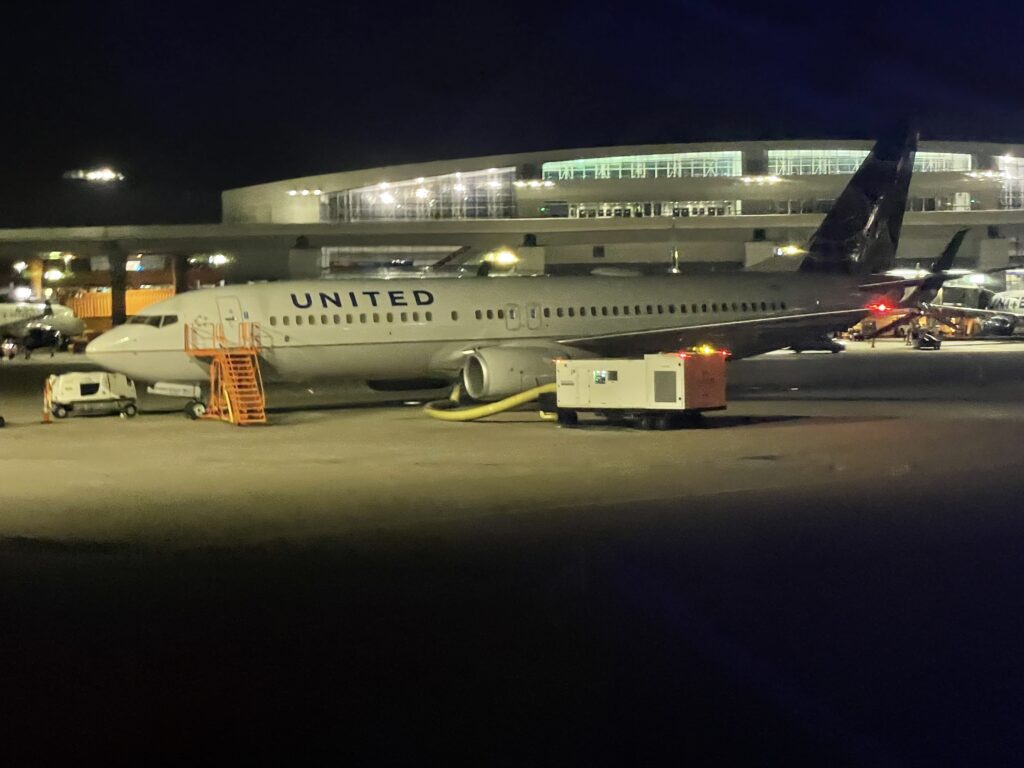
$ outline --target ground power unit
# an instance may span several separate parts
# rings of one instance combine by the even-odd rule
[[[645,355],[642,359],[599,359],[561,360],[556,363],[556,396],[558,420],[563,424],[575,424],[579,412],[593,412],[615,420],[628,420],[643,428],[669,429],[710,410],[720,410],[726,407],[725,384],[725,352],[704,347],[697,351]]]
[[[123,374],[102,372],[77,372],[49,376],[44,386],[44,413],[48,419],[49,413],[58,418],[64,418],[72,414],[119,414],[126,417],[134,417],[137,412],[137,397],[135,384]]]

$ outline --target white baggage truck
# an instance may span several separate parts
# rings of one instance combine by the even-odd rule
[[[725,385],[726,353],[709,347],[703,347],[693,351],[645,355],[642,359],[597,359],[561,360],[556,363],[556,399],[559,424],[575,424],[579,412],[594,412],[615,420],[628,420],[645,429],[670,429],[686,419],[695,417],[704,411],[719,410],[726,408]]]
[[[131,418],[137,414],[137,397],[135,384],[123,374],[100,372],[80,372],[48,376],[44,393],[44,407],[56,418],[66,418],[70,413],[83,414],[118,414]]]

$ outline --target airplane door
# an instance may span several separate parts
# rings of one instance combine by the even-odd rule
[[[527,305],[526,310],[526,321],[528,329],[533,330],[539,329],[541,324],[541,308],[539,304],[532,303]]]
[[[221,322],[227,342],[233,345],[241,345],[240,324],[243,318],[239,300],[234,297],[217,297],[217,304]]]
[[[515,304],[507,304],[505,308],[506,323],[506,327],[510,330],[514,331],[520,329],[522,322],[520,306]]]

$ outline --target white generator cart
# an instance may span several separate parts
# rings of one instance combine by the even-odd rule
[[[575,424],[578,412],[595,412],[613,420],[628,420],[645,429],[670,429],[707,411],[724,409],[726,405],[725,388],[725,353],[705,347],[697,351],[645,355],[643,359],[590,359],[558,361],[556,367],[556,391],[558,421],[563,424]]]
[[[48,376],[45,393],[46,407],[56,418],[64,418],[71,414],[118,414],[131,418],[137,414],[137,397],[135,384],[123,374],[100,372],[78,372]]]

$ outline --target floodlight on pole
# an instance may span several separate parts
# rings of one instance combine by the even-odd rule
[[[65,172],[62,176],[67,179],[81,180],[92,183],[99,183],[104,184],[114,182],[122,181],[126,178],[121,172],[109,167],[101,167],[92,169],[78,169]]]

